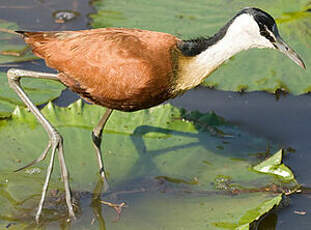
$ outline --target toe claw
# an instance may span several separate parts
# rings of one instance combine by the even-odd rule
[[[14,170],[14,172],[18,172],[22,170],[30,167],[36,163],[37,163],[37,160],[35,160],[26,165],[18,169]]]
[[[13,171],[16,172],[17,172],[32,166],[33,165],[45,159],[48,152],[51,147],[51,143],[50,141],[48,145],[42,154],[36,159],[24,166],[16,170]]]

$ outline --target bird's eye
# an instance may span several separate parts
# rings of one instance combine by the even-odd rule
[[[262,31],[261,29],[260,34],[265,37],[269,36],[269,33],[267,31],[263,30]]]
[[[261,29],[260,34],[266,38],[271,42],[274,43],[275,41],[275,40],[268,31],[264,30],[262,30]]]

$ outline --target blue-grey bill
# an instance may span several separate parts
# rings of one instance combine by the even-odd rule
[[[298,65],[299,65],[301,68],[306,69],[306,67],[302,59],[292,48],[287,45],[283,39],[279,36],[278,38],[277,36],[277,40],[275,44],[280,52],[284,53],[287,56]]]

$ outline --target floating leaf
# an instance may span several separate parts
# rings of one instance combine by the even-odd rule
[[[60,95],[62,89],[66,88],[60,83],[53,81],[34,79],[21,79],[22,85],[25,90],[30,96],[31,100],[37,105],[43,104],[49,101],[54,99]],[[17,94],[9,87],[7,78],[6,73],[0,72],[0,118],[10,117],[12,112],[16,106],[16,105],[25,106],[23,102],[19,98]]]
[[[42,217],[42,226],[53,230],[58,224],[76,229],[164,229],[234,229],[247,229],[250,223],[256,220],[280,202],[284,189],[294,191],[298,186],[294,179],[285,183],[277,177],[249,170],[252,165],[259,163],[255,153],[264,151],[269,143],[264,139],[253,137],[211,114],[212,119],[199,119],[209,117],[207,114],[189,114],[167,104],[147,110],[131,113],[126,113],[114,111],[103,134],[103,153],[111,187],[111,192],[101,194],[102,190],[99,180],[96,158],[91,142],[91,131],[105,112],[105,108],[84,104],[79,101],[66,108],[55,107],[50,103],[42,111],[64,137],[65,158],[70,171],[72,188],[78,207],[78,221],[68,224],[66,220],[66,206],[62,199],[62,183],[59,177],[59,167],[56,166],[52,177],[47,200]],[[23,227],[34,228],[33,216],[36,210],[47,165],[48,159],[26,170],[16,173],[11,172],[37,157],[46,146],[49,138],[30,112],[22,108],[16,108],[11,119],[0,121],[0,144],[1,148],[0,175],[0,227],[15,222],[11,229],[19,229]],[[202,128],[202,123],[207,122],[223,132],[231,134],[232,138],[228,139],[212,135]],[[113,209],[103,205],[100,200],[116,203],[126,202],[128,207],[121,212],[121,218],[116,223],[117,214]],[[222,150],[216,146],[223,146]],[[189,116],[193,121],[187,120]]]
[[[276,18],[282,37],[303,57],[308,69],[304,71],[285,56],[275,51],[266,49],[264,50],[255,49],[240,53],[223,65],[204,82],[204,85],[218,89],[238,91],[253,91],[262,90],[274,93],[279,89],[296,95],[311,92],[311,71],[308,67],[311,60],[311,49],[310,45],[311,35],[311,7],[308,0],[290,1],[291,0],[264,1],[252,1],[248,0],[244,1],[228,1],[222,0],[218,1],[206,0],[189,1],[183,0],[179,1],[175,0],[170,1],[160,0],[153,2],[146,0],[125,1],[119,0],[108,0],[104,1],[95,1],[94,5],[99,13],[91,15],[93,20],[92,27],[131,27],[166,32],[176,35],[184,39],[212,35],[216,32],[232,17],[242,8],[248,6],[255,6],[264,9]]]
[[[245,215],[240,219],[239,223],[231,223],[223,222],[215,223],[215,226],[220,228],[227,229],[245,230],[250,228],[250,222],[251,224],[254,220],[258,220],[260,216],[261,216],[267,213],[273,208],[278,205],[279,205],[282,200],[282,195],[279,195],[274,198],[270,200],[266,201],[262,203],[257,207],[252,210],[247,211]]]

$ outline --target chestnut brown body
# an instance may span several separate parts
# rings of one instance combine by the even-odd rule
[[[26,43],[30,45],[34,54],[44,59],[49,67],[53,68],[59,71],[58,75],[61,82],[90,102],[114,109],[125,111],[133,111],[148,108],[161,103],[170,98],[176,96],[174,90],[178,69],[178,59],[179,53],[177,47],[177,43],[181,41],[173,35],[164,33],[134,29],[104,28],[91,30],[77,31],[45,32],[22,32]]]

